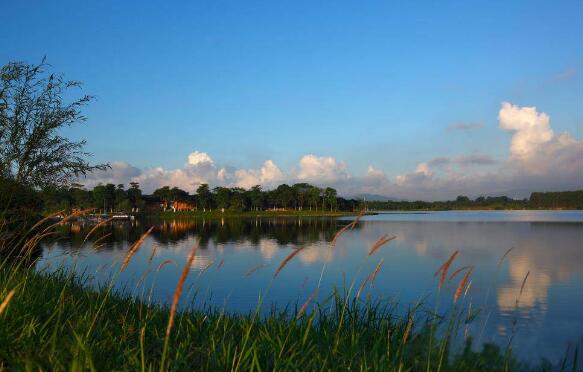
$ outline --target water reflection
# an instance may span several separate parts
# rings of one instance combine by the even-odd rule
[[[435,269],[456,249],[461,251],[451,270],[467,265],[475,265],[471,288],[465,300],[473,306],[483,308],[484,316],[475,329],[481,341],[493,341],[504,344],[513,336],[519,352],[529,356],[536,355],[561,356],[569,343],[581,343],[583,335],[583,230],[583,212],[570,218],[546,214],[554,222],[549,222],[539,214],[512,215],[507,222],[499,212],[494,220],[490,214],[481,219],[473,213],[469,221],[440,217],[429,220],[423,215],[395,220],[395,216],[373,216],[344,234],[333,249],[329,244],[337,230],[350,221],[324,218],[300,219],[281,218],[244,220],[239,219],[180,221],[148,221],[118,222],[101,227],[83,245],[83,240],[93,226],[78,223],[62,226],[63,239],[47,243],[42,264],[57,265],[63,253],[74,253],[76,269],[95,274],[95,282],[103,281],[123,258],[129,245],[154,224],[155,228],[120,279],[124,284],[142,281],[150,290],[154,300],[164,302],[169,300],[186,257],[195,242],[200,239],[200,249],[191,268],[198,273],[189,279],[201,297],[208,296],[211,304],[233,311],[248,311],[256,306],[259,293],[272,286],[267,302],[283,305],[305,300],[319,283],[323,294],[342,284],[360,283],[375,267],[381,258],[384,262],[373,287],[367,286],[362,295],[378,298],[397,297],[405,305],[425,296],[432,302],[436,293]],[[293,247],[306,246],[275,281],[271,282],[275,269]],[[367,258],[368,249],[384,234],[396,235],[397,239],[382,247],[371,259]],[[440,304],[442,309],[449,307],[457,283],[455,279],[442,290]],[[101,248],[95,249],[92,244],[106,234]],[[510,247],[514,248],[499,266],[499,260]],[[148,269],[156,275],[143,277]],[[157,271],[159,264],[172,260]],[[536,223],[526,218],[533,215]]]

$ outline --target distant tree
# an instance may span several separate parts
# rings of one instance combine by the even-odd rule
[[[280,185],[274,190],[275,194],[275,198],[277,202],[278,205],[283,208],[287,208],[291,203],[293,200],[293,193],[292,189],[289,185],[285,184],[281,184],[283,185]]]
[[[336,189],[330,187],[326,187],[324,191],[323,197],[326,204],[330,210],[330,211],[335,210],[336,210],[337,206],[337,190],[334,190]]]
[[[467,196],[461,195],[457,197],[456,200],[457,203],[466,203],[470,202],[470,200]]]
[[[231,192],[229,188],[223,187],[215,187],[213,190],[215,199],[217,204],[217,208],[225,209],[229,207],[230,201]]]
[[[186,201],[188,198],[188,192],[177,187],[173,187],[170,191],[170,199],[173,201]]]
[[[318,209],[318,204],[320,200],[321,190],[317,187],[312,186],[308,191],[308,196],[307,194],[309,205],[310,203],[310,211],[312,208],[317,209]]]
[[[141,210],[145,207],[145,202],[142,197],[142,192],[140,188],[140,186],[138,182],[130,182],[130,187],[127,191],[128,198],[134,210]]]
[[[128,196],[125,190],[125,186],[122,184],[118,184],[115,190],[114,196],[115,198],[115,202],[114,202],[116,210],[129,210],[128,205],[129,205],[131,209],[131,203],[128,198]]]
[[[212,194],[209,188],[208,184],[201,184],[197,189],[196,191],[199,205],[205,211],[212,208]]]
[[[72,95],[72,89],[81,87],[81,83],[76,81],[66,81],[61,74],[50,74],[45,70],[49,67],[44,60],[38,65],[32,65],[21,62],[11,62],[1,68],[0,73],[0,176],[34,188],[68,185],[80,176],[97,169],[103,170],[107,168],[106,164],[92,165],[85,159],[91,155],[83,150],[86,141],[74,141],[62,136],[62,129],[86,121],[80,109],[94,98],[87,95],[69,102],[64,101]]]
[[[295,192],[295,194],[297,205],[299,210],[303,210],[304,205],[307,201],[309,198],[309,193],[310,189],[314,186],[312,186],[306,183],[297,183],[292,186]]]
[[[230,194],[230,208],[231,210],[242,211],[246,209],[247,205],[246,194],[244,189],[242,188],[236,187],[231,189]]]
[[[249,192],[250,200],[251,200],[251,204],[254,210],[259,210],[262,206],[264,198],[264,196],[260,185],[254,185]]]

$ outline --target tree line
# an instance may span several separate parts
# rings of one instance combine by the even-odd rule
[[[212,188],[207,184],[200,184],[193,194],[177,187],[165,186],[157,189],[151,194],[144,194],[137,182],[132,182],[128,189],[122,184],[99,184],[91,190],[86,190],[81,184],[74,184],[69,187],[50,187],[43,189],[40,195],[45,212],[60,210],[94,208],[101,211],[110,212],[137,212],[146,210],[171,208],[177,201],[186,205],[185,209],[204,211],[222,210],[235,211],[286,210],[290,209],[299,210],[351,211],[361,207],[362,202],[358,200],[339,197],[336,189],[329,187],[322,188],[305,183],[297,183],[293,185],[282,184],[271,190],[263,190],[259,184],[249,189],[237,187],[225,187],[219,186]]]
[[[518,209],[583,209],[583,190],[579,191],[553,192],[532,192],[529,198],[520,199],[516,199],[506,196],[482,196],[472,199],[463,195],[458,196],[455,200],[430,202],[426,201],[372,201],[365,203],[368,208],[374,210],[445,210],[468,209],[493,209],[497,210]]]

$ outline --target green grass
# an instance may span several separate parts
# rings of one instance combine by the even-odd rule
[[[296,307],[263,314],[254,313],[242,315],[227,314],[215,309],[179,312],[170,338],[165,369],[178,371],[191,370],[370,370],[512,370],[523,368],[512,356],[493,345],[487,345],[479,352],[473,351],[469,343],[465,347],[451,348],[452,340],[464,324],[471,321],[475,314],[466,314],[463,309],[457,309],[446,317],[436,317],[418,307],[410,309],[409,316],[397,317],[395,304],[349,299],[347,293],[336,293],[316,306],[315,310],[296,319]],[[112,291],[108,288],[89,290],[81,278],[63,270],[51,273],[42,273],[3,262],[0,272],[0,302],[14,288],[16,293],[0,317],[0,358],[3,366],[11,370],[159,370],[169,312],[167,307],[152,305]]]
[[[311,305],[310,311],[298,316],[298,304],[263,314],[258,310],[247,314],[226,313],[216,308],[204,307],[177,313],[170,337],[166,336],[170,310],[167,306],[152,304],[140,297],[131,297],[129,293],[147,292],[143,287],[131,288],[124,292],[114,291],[115,275],[108,286],[97,288],[88,285],[87,279],[62,268],[55,271],[37,271],[28,260],[13,257],[0,259],[0,370],[124,370],[133,371],[176,370],[234,371],[297,370],[446,371],[451,370],[504,371],[526,369],[527,365],[518,362],[509,348],[502,349],[489,343],[480,350],[473,349],[469,337],[462,344],[465,327],[477,319],[478,313],[465,308],[464,301],[459,301],[448,314],[440,314],[420,303],[405,310],[396,303],[359,298],[353,293],[354,283],[341,292],[337,291]],[[576,364],[577,351],[572,362],[562,361],[561,370]],[[549,363],[538,366],[539,370],[549,368]],[[181,301],[194,297],[186,293]],[[271,283],[266,283],[266,293],[271,287]],[[32,234],[34,241],[41,236]],[[52,231],[56,224],[46,228]]]

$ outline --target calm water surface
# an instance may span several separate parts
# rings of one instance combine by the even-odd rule
[[[333,249],[329,243],[338,229],[350,222],[351,218],[298,218],[201,220],[162,222],[148,221],[120,222],[101,227],[84,245],[82,241],[92,226],[74,223],[63,227],[67,239],[45,244],[39,269],[50,270],[65,265],[87,275],[92,285],[107,283],[127,253],[128,246],[153,224],[156,228],[133,258],[127,269],[116,278],[117,286],[153,302],[169,302],[186,259],[196,241],[201,242],[188,282],[189,294],[182,301],[183,306],[199,307],[203,304],[216,306],[231,312],[247,312],[256,308],[260,292],[265,295],[264,307],[302,304],[319,284],[322,299],[336,287],[345,288],[354,282],[356,289],[374,269],[380,260],[385,259],[373,287],[366,286],[362,295],[382,299],[398,300],[403,309],[421,299],[444,311],[450,306],[459,278],[448,284],[438,298],[435,271],[456,249],[460,252],[451,270],[467,265],[474,265],[471,287],[463,301],[474,308],[482,308],[480,319],[469,330],[478,342],[493,341],[505,346],[514,331],[514,348],[523,358],[534,359],[544,356],[555,359],[563,355],[569,345],[583,347],[583,212],[520,211],[516,212],[494,211],[486,212],[385,213],[366,217],[358,227],[345,233]],[[289,264],[276,280],[272,280],[275,270],[292,249],[306,246]],[[367,259],[369,248],[384,234],[395,235],[395,239]],[[93,241],[107,234],[111,234],[99,243],[96,250]],[[499,266],[498,261],[510,247],[512,250]],[[520,295],[521,286],[528,273],[528,278]]]

